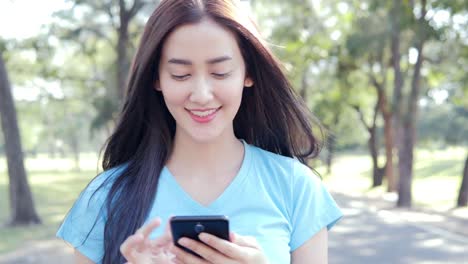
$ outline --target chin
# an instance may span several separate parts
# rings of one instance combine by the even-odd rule
[[[202,127],[198,127],[188,126],[184,128],[180,127],[180,132],[183,132],[179,135],[187,140],[195,142],[200,144],[211,143],[220,141],[225,140],[229,140],[230,136],[230,130],[229,126],[223,126],[218,124],[212,126]],[[176,130],[177,132],[177,127]]]
[[[206,134],[204,135],[191,135],[191,139],[196,142],[199,143],[203,144],[206,143],[210,143],[216,141],[220,138],[220,135]]]

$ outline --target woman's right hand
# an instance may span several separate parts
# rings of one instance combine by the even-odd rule
[[[158,217],[142,227],[133,235],[127,238],[121,246],[120,251],[127,261],[127,264],[176,264],[175,256],[171,252],[172,244],[172,237],[168,227],[163,236],[159,237],[154,240],[150,240],[149,237],[152,231],[160,226],[161,221]]]

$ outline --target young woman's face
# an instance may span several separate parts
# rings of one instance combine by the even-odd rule
[[[200,23],[184,25],[178,28],[169,35],[163,45],[159,70],[159,79],[154,88],[162,92],[166,104],[176,123],[176,133],[180,136],[186,136],[198,142],[207,142],[220,137],[226,138],[234,135],[233,128],[233,120],[240,106],[244,86],[252,86],[252,80],[246,76],[246,67],[234,35],[228,30],[208,19],[204,19]]]

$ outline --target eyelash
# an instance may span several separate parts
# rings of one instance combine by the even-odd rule
[[[181,81],[185,80],[192,75],[188,74],[185,74],[187,75],[171,75],[173,79],[177,81]],[[218,79],[223,79],[227,78],[230,74],[230,72],[221,74],[216,73],[212,73],[213,76]]]
[[[177,75],[171,75],[174,80],[178,81],[182,81],[186,79],[191,75],[188,74],[186,75],[179,75],[181,76]]]

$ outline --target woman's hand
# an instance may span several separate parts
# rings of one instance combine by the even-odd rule
[[[127,238],[121,246],[120,251],[127,261],[127,264],[172,264],[177,263],[174,259],[174,255],[170,252],[173,245],[171,235],[168,227],[164,235],[154,240],[149,240],[149,236],[153,230],[160,226],[161,220],[158,218],[153,220],[139,229],[135,234]]]
[[[179,241],[180,244],[201,256],[203,259],[187,252],[177,247],[173,247],[172,251],[176,256],[176,260],[179,262],[189,264],[266,264],[267,260],[255,238],[242,236],[232,233],[231,234],[231,242],[227,241],[206,233],[201,233],[199,237],[205,244],[199,242],[188,238],[181,238]]]

